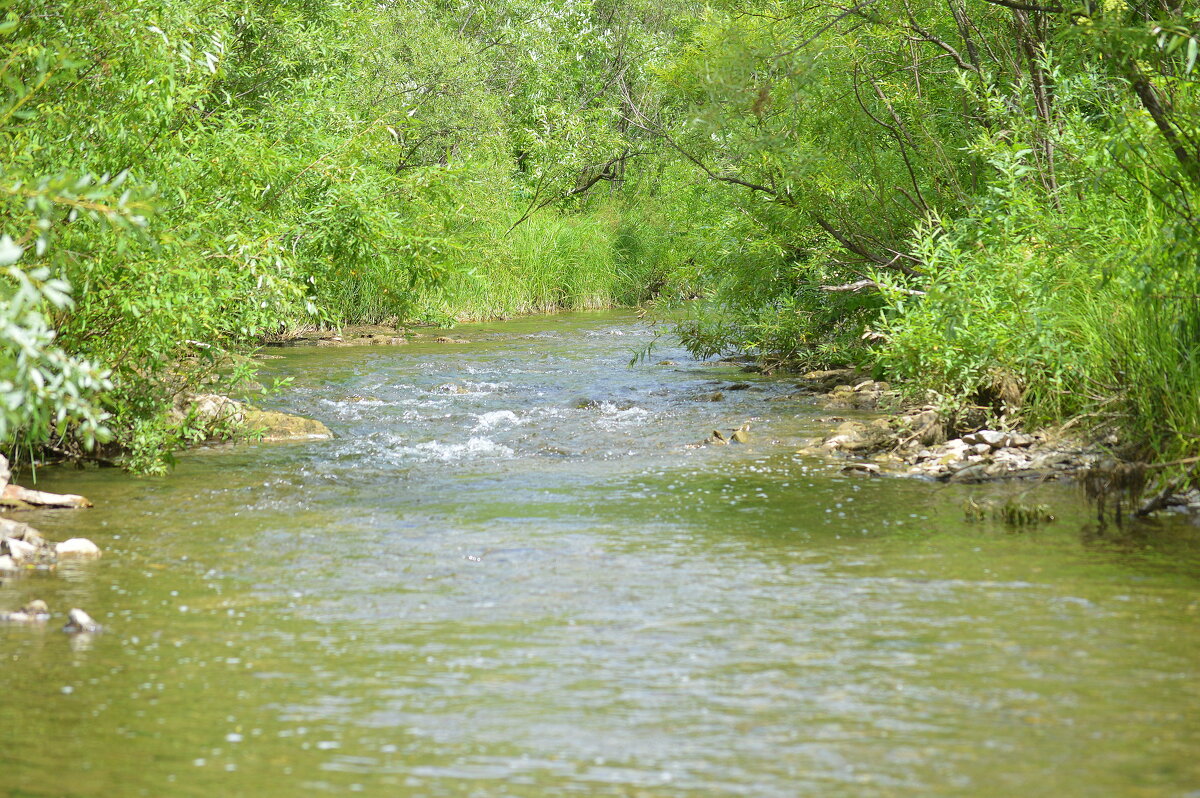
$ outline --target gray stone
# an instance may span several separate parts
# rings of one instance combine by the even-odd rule
[[[1010,433],[985,429],[963,436],[963,440],[967,443],[972,444],[985,444],[992,448],[1001,448],[1009,445]]]
[[[38,551],[36,546],[23,540],[19,540],[15,538],[6,538],[3,542],[3,547],[15,562],[19,562],[34,557]]]
[[[46,541],[37,530],[30,526],[26,525],[22,535],[20,537],[23,541],[32,545],[38,549],[42,549],[47,547]]]
[[[0,537],[9,537],[24,540],[28,530],[31,529],[27,524],[10,519],[4,518],[0,518]]]

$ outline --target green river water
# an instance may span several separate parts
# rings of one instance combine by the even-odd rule
[[[166,478],[133,478],[112,470],[45,470],[37,487],[89,495],[94,510],[26,514],[51,540],[88,536],[105,550],[101,560],[2,581],[0,610],[40,596],[58,613],[46,629],[0,625],[0,793],[12,796],[284,796],[358,793],[385,796],[1200,796],[1200,530],[1178,517],[1126,530],[1099,529],[1073,486],[956,486],[840,474],[835,464],[796,456],[799,444],[822,429],[815,404],[786,399],[788,380],[741,374],[736,365],[698,362],[665,345],[643,365],[626,365],[652,333],[627,314],[603,312],[458,328],[471,345],[416,343],[403,348],[279,349],[266,370],[296,379],[273,406],[325,420],[339,437],[326,442],[251,445],[188,453]],[[1015,494],[1054,507],[1056,522],[1024,533],[964,519],[962,501]],[[715,428],[734,428],[754,418],[750,445],[684,449]],[[59,631],[67,608],[83,607],[106,626],[100,635],[71,637]],[[711,403],[702,396],[743,378],[753,385]]]

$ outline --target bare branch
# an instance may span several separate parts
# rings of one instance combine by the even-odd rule
[[[884,291],[883,287],[873,280],[869,279],[863,279],[852,283],[837,285],[824,285],[820,287],[823,292],[840,293],[844,292],[857,293],[867,290]],[[899,287],[892,287],[888,289],[912,296],[925,296],[926,292],[914,289]]]

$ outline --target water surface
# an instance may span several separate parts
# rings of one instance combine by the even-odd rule
[[[109,470],[43,472],[38,487],[88,494],[95,510],[28,515],[52,540],[85,535],[106,549],[102,560],[0,583],[0,609],[41,596],[57,611],[83,606],[107,627],[101,636],[71,639],[57,629],[0,628],[5,685],[0,702],[0,775],[16,796],[281,796],[355,792],[384,796],[1200,796],[1200,628],[1200,534],[1179,519],[1131,530],[1098,530],[1072,487],[962,487],[842,475],[834,465],[793,454],[824,412],[788,395],[790,382],[741,373],[736,364],[699,363],[662,343],[644,364],[626,365],[652,334],[626,314],[583,314],[459,328],[468,345],[421,342],[406,347],[274,350],[266,368],[295,382],[273,405],[322,419],[338,434],[334,441],[222,448],[191,453],[165,478],[131,478]],[[1024,532],[964,520],[962,501],[1014,494],[1055,508],[1056,523]],[[753,419],[750,445],[688,449],[685,444]]]

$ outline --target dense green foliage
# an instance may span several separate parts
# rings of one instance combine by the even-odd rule
[[[662,135],[678,156],[724,189],[730,207],[710,215],[722,232],[696,231],[696,250],[718,269],[710,300],[684,327],[685,338],[698,352],[737,348],[796,363],[864,362],[906,383],[917,397],[931,390],[950,412],[980,405],[1004,422],[1056,423],[1075,418],[1118,439],[1128,455],[1178,459],[1200,454],[1200,403],[1197,399],[1200,249],[1200,14],[1192,4],[1168,2],[1067,4],[974,0],[943,3],[883,0],[849,7],[831,3],[770,3],[712,9],[662,69],[665,111],[638,114],[641,125]]]
[[[605,80],[615,68],[632,80],[639,70],[625,55],[653,45],[657,13],[568,2],[549,11],[539,3],[456,4],[302,0],[292,2],[89,0],[0,4],[0,207],[9,280],[3,286],[5,414],[0,434],[12,444],[73,446],[113,435],[142,468],[191,432],[171,412],[175,400],[220,375],[227,384],[247,372],[229,368],[258,335],[306,325],[483,316],[637,301],[651,282],[646,261],[633,262],[619,255],[620,224],[601,197],[562,201],[591,169],[611,184],[622,140]],[[41,285],[54,290],[43,303],[30,304]],[[570,40],[588,41],[586,49],[561,46]]]
[[[215,0],[10,0],[0,4],[0,267],[1,435],[9,445],[76,447],[111,437],[143,468],[192,432],[173,410],[177,398],[215,379],[233,383],[250,373],[240,357],[260,336],[314,324],[441,321],[681,298],[678,332],[696,352],[751,351],[772,364],[869,363],[954,410],[977,404],[1007,422],[1081,419],[1122,439],[1134,455],[1184,459],[1200,452],[1198,261],[1200,257],[1200,15],[1182,0],[1086,0],[1078,4],[1007,0],[871,0],[850,7],[823,0],[652,4],[643,0],[420,0],[416,2]]]

